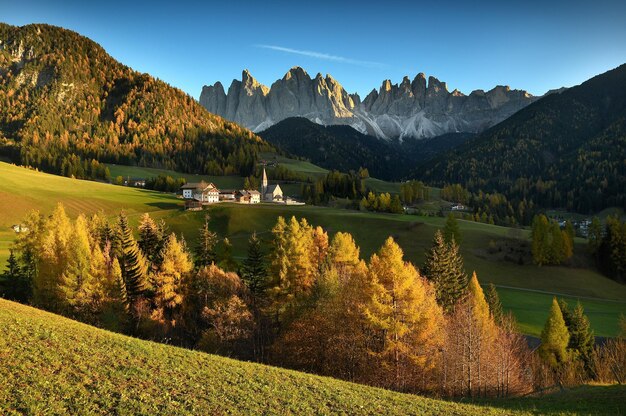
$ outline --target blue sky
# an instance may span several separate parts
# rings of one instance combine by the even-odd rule
[[[318,72],[332,75],[350,92],[357,92],[363,96],[387,78],[399,83],[405,74],[412,79],[419,71],[434,76],[465,93],[502,84],[540,94],[552,88],[574,85],[626,62],[626,1],[483,1],[386,1],[377,3],[362,1],[258,1],[190,2],[60,1],[0,0],[0,20],[9,24],[48,23],[74,30],[97,41],[115,58],[139,71],[150,73],[198,98],[203,85],[221,81],[227,87],[246,68],[262,83],[269,85],[293,66],[303,66],[312,77]]]

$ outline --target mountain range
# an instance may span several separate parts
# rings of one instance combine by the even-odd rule
[[[422,72],[412,80],[405,76],[400,84],[392,84],[390,80],[384,80],[379,90],[373,89],[362,101],[358,94],[350,94],[330,75],[323,76],[319,72],[313,79],[301,67],[293,67],[270,87],[260,84],[247,69],[243,71],[241,81],[233,80],[227,92],[220,81],[211,86],[203,86],[199,102],[209,111],[257,132],[261,131],[289,117],[303,117],[322,125],[347,125],[364,134],[387,140],[413,138],[421,139],[433,137],[448,133],[479,133],[501,121],[538,99],[524,90],[512,90],[507,86],[497,86],[488,91],[476,90],[466,95],[457,90],[449,92],[446,84],[431,76],[427,79]]]

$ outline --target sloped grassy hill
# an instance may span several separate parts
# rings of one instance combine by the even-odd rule
[[[597,413],[618,414],[626,400],[626,388],[589,387],[544,400],[536,399],[501,400],[481,406],[424,398],[251,363],[247,363],[118,335],[29,307],[0,299],[0,413],[5,414],[248,414],[446,414],[450,415],[545,414],[582,414]]]

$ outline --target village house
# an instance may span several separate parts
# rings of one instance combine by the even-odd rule
[[[234,190],[220,190],[219,197],[219,201],[224,202],[235,202],[236,198],[236,191]]]
[[[261,193],[255,190],[241,190],[236,192],[236,201],[239,203],[253,204],[260,203],[260,199]]]
[[[199,183],[187,183],[181,187],[184,199],[188,200],[192,199],[201,202],[202,204],[206,204],[215,203],[219,202],[220,192],[214,184],[202,181]]]

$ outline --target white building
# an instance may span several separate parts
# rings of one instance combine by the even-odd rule
[[[199,183],[190,183],[186,184],[181,187],[184,199],[192,199],[200,202],[204,204],[216,203],[220,201],[219,200],[220,193],[216,186],[212,183],[207,183],[203,181]]]
[[[283,202],[283,192],[278,184],[268,185],[268,181],[266,173],[265,168],[263,170],[263,174],[261,190],[261,196],[263,201],[270,202]]]

